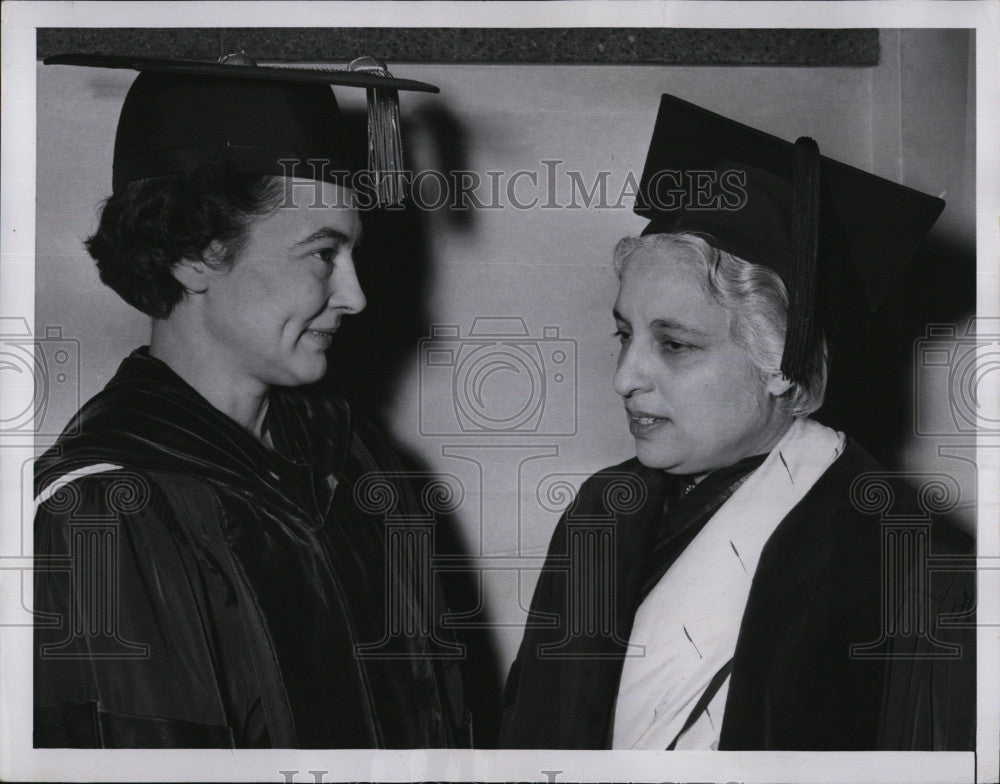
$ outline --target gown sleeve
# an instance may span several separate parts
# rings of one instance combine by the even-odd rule
[[[972,567],[972,545],[941,526],[939,532],[948,535],[950,541],[942,542],[943,536],[935,542],[937,553],[965,556],[970,567],[951,573],[932,574],[930,580],[910,587],[912,603],[928,609],[929,628],[922,634],[901,635],[894,640],[887,669],[880,747],[887,750],[972,751],[976,748],[976,678],[975,573]]]
[[[264,745],[267,734],[259,714],[260,698],[246,669],[250,665],[238,652],[246,646],[237,609],[223,575],[209,554],[186,536],[148,477],[124,471],[113,471],[72,481],[38,506],[35,519],[34,746],[39,747],[98,747],[111,748],[224,747]]]

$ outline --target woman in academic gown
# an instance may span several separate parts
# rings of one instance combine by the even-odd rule
[[[645,169],[638,212],[652,219],[642,237],[621,240],[614,256],[620,283],[613,313],[621,346],[614,386],[623,401],[637,457],[588,478],[558,524],[536,589],[522,644],[508,680],[501,743],[512,748],[857,750],[972,749],[975,735],[975,679],[972,574],[959,569],[929,577],[920,554],[963,556],[972,543],[930,515],[948,506],[931,492],[916,494],[876,462],[857,442],[809,417],[822,404],[829,360],[823,325],[833,327],[848,258],[870,303],[877,305],[896,271],[941,210],[942,202],[819,156],[812,139],[793,145],[664,95]],[[677,198],[687,171],[702,177],[689,202]],[[881,514],[903,516],[902,529],[883,524]],[[940,619],[948,613],[964,625],[947,627]]]
[[[352,416],[346,402],[301,390],[327,372],[326,352],[341,321],[366,306],[352,259],[362,231],[356,194],[344,178],[350,164],[330,83],[435,90],[429,85],[341,71],[258,68],[244,57],[219,65],[69,56],[56,63],[140,69],[122,110],[115,147],[113,192],[87,245],[105,283],[152,319],[151,342],[127,357],[105,389],[89,401],[36,466],[35,609],[39,614],[34,675],[34,743],[41,747],[439,747],[461,743],[465,732],[456,647],[443,637],[435,622],[443,608],[439,589],[387,529],[387,515],[420,516],[419,504],[384,437]]]

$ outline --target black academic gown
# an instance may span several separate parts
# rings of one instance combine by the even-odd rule
[[[386,516],[423,517],[390,449],[377,432],[351,422],[345,402],[274,389],[265,422],[273,450],[213,407],[164,364],[140,350],[128,357],[107,387],[86,405],[57,443],[36,463],[36,495],[69,471],[103,463],[123,467],[77,479],[38,507],[35,524],[37,626],[34,675],[35,745],[83,747],[439,747],[455,744],[464,716],[453,648],[433,624],[442,607],[436,584],[420,582],[405,557],[387,567]],[[386,624],[389,594],[405,623]],[[366,646],[378,656],[358,657],[356,646]]]
[[[931,620],[932,638],[961,645],[961,658],[933,658],[943,650],[926,635],[889,634],[877,657],[851,656],[851,646],[879,641],[883,637],[882,526],[879,515],[861,512],[850,496],[851,483],[863,473],[884,470],[859,446],[849,441],[845,451],[779,525],[763,549],[742,619],[721,730],[720,750],[969,750],[975,742],[974,574],[968,568],[936,573],[927,585],[908,578],[906,589],[919,594]],[[673,543],[663,544],[664,506],[680,480],[631,460],[590,477],[556,528],[531,607],[528,628],[507,682],[501,745],[510,748],[610,748],[614,710],[623,661],[636,610],[652,582],[665,571],[724,498],[706,505],[707,514],[692,513]],[[572,628],[571,586],[594,578],[611,576],[614,633],[586,634]],[[633,477],[643,489],[640,502],[613,512],[614,551],[570,544],[571,529],[609,519],[608,503],[624,477]],[[942,522],[932,526],[931,552],[936,556],[963,556],[972,552],[972,542]],[[898,483],[895,511],[917,508],[904,484]],[[964,628],[945,628],[936,621],[944,613],[966,614]],[[715,484],[722,496],[733,491],[728,479]],[[593,600],[601,593],[584,587],[582,594]]]

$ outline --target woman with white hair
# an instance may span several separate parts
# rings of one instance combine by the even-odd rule
[[[536,748],[869,750],[973,748],[974,741],[974,629],[943,629],[942,614],[970,613],[974,605],[969,574],[949,574],[929,580],[918,559],[886,564],[891,545],[865,483],[878,482],[914,508],[919,500],[850,438],[810,418],[824,402],[828,355],[824,324],[836,325],[837,300],[855,279],[870,305],[877,305],[916,244],[942,210],[941,201],[820,157],[812,139],[793,145],[664,95],[643,179],[640,212],[652,220],[641,238],[624,238],[614,252],[620,287],[612,310],[621,347],[613,387],[622,398],[637,457],[590,477],[557,526],[533,601],[525,637],[507,684],[503,745]],[[965,553],[971,544],[942,523],[913,528],[913,541],[927,533],[933,553]]]

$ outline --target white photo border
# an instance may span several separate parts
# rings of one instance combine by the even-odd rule
[[[39,27],[531,27],[922,28],[975,28],[978,316],[1000,317],[998,218],[1000,214],[1000,53],[997,3],[987,1],[887,2],[586,2],[200,2],[188,2],[4,2],[2,26],[2,153],[0,315],[24,315],[33,329],[35,222],[35,29]],[[330,781],[525,781],[918,782],[987,782],[1000,780],[1000,600],[1000,571],[982,568],[978,577],[978,740],[976,753],[604,752],[457,750],[360,751],[238,750],[55,750],[31,748],[31,627],[0,627],[0,779],[23,781],[288,781],[291,770],[295,782]],[[0,532],[0,617],[11,617],[18,612],[20,569],[30,564],[31,542],[21,543],[20,526],[8,524],[31,507],[31,488],[22,482],[23,453],[7,448],[0,451],[3,522]],[[1000,559],[1000,450],[980,448],[978,555]],[[0,390],[0,420],[10,413],[2,408],[11,397]]]

